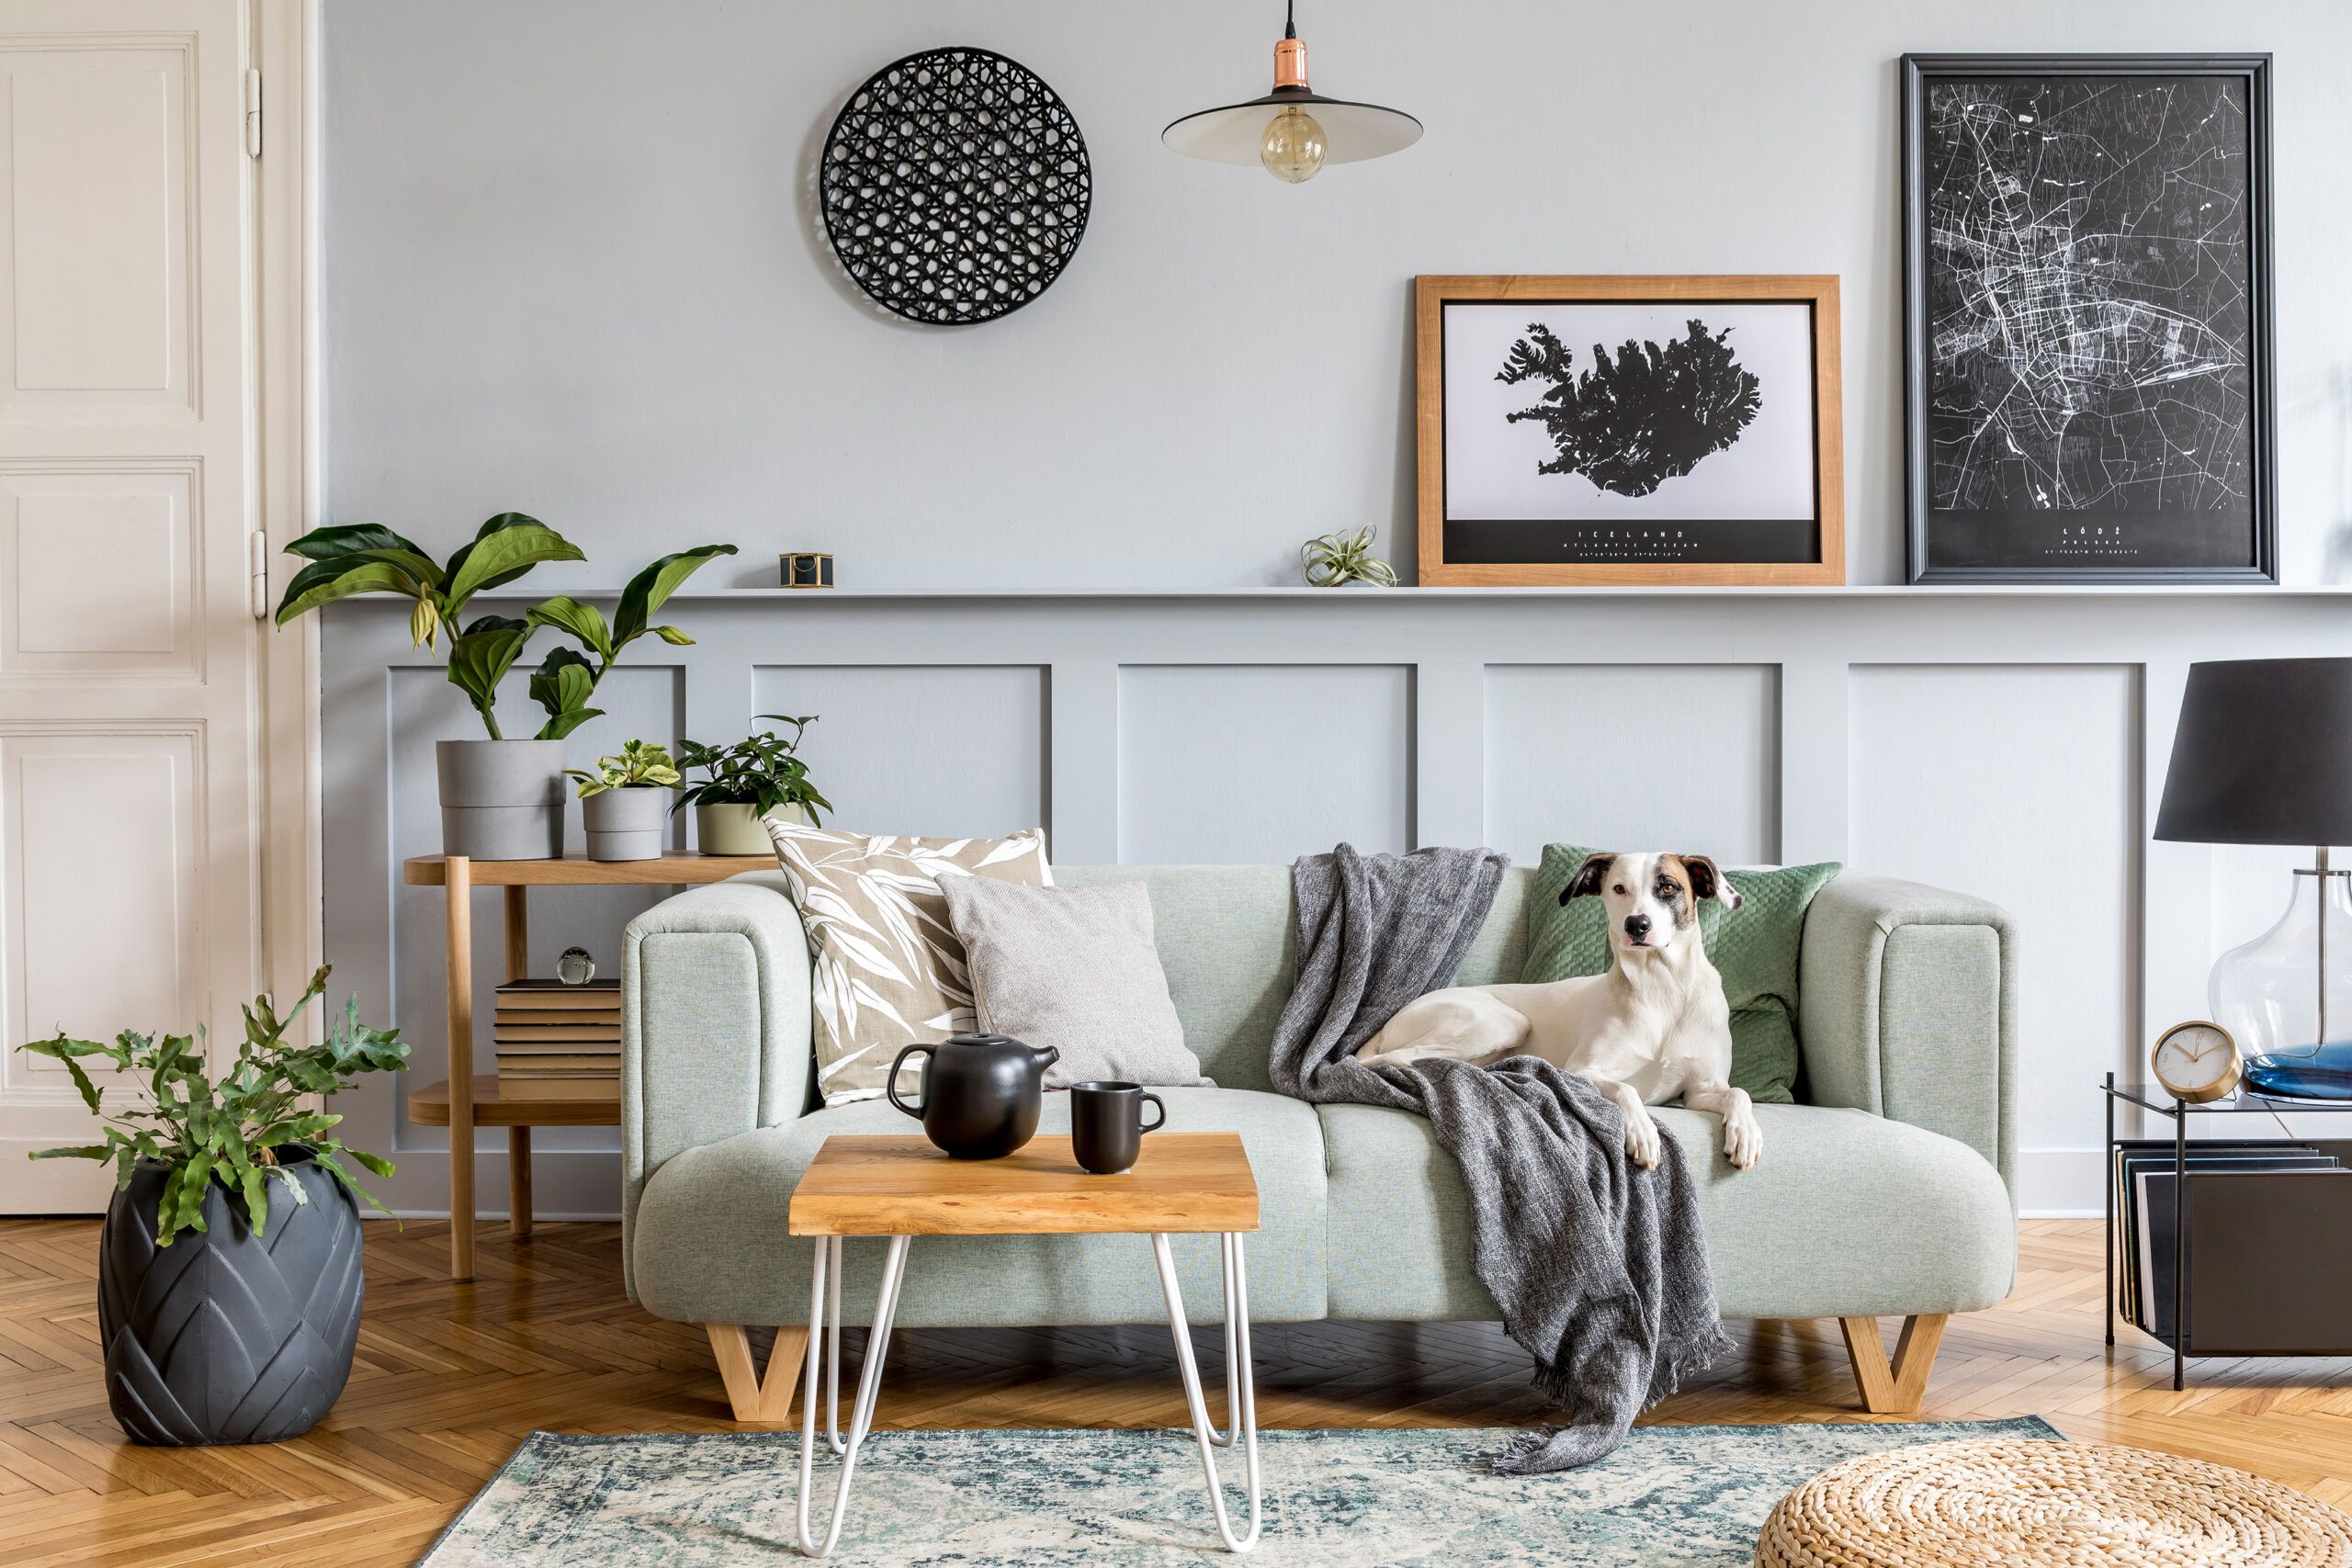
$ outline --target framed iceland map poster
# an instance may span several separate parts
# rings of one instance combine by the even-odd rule
[[[1820,276],[1423,276],[1416,280],[1419,581],[1425,585],[1652,583],[1838,584],[1845,581],[1838,279]]]
[[[1907,547],[1912,581],[2261,581],[2277,580],[2269,233],[2269,56],[1911,55],[1903,60]]]

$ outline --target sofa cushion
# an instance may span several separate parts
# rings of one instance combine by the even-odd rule
[[[974,1029],[977,1023],[964,947],[955,935],[938,884],[948,877],[981,876],[1035,886],[1050,882],[1043,829],[1028,829],[1000,840],[885,837],[807,827],[773,813],[763,818],[807,931],[812,959],[813,1036],[819,1090],[828,1106],[883,1097],[896,1059],[909,1043],[940,1042]],[[901,1093],[916,1093],[921,1080],[911,1063],[900,1076]]]
[[[940,884],[956,935],[966,949],[979,1027],[1057,1054],[1046,1074],[1046,1086],[1057,1089],[1093,1081],[1130,1081],[1149,1087],[1209,1085],[1188,1048],[1155,945],[1153,911],[1147,887],[1132,882],[1091,887],[1025,887],[984,877],[952,877]]]
[[[1675,1137],[1699,1177],[1699,1201],[1721,1310],[1727,1318],[1781,1318],[1970,1311],[1991,1306],[2007,1295],[2014,1278],[2017,1234],[2006,1188],[1995,1168],[1962,1143],[1860,1111],[1794,1105],[1757,1105],[1765,1147],[1759,1166],[1740,1173],[1720,1155],[1721,1119],[1672,1106],[1653,1110],[1662,1128]],[[1472,1269],[1472,1220],[1466,1187],[1424,1117],[1354,1104],[1320,1106],[1330,1173],[1328,1264],[1331,1316],[1363,1319],[1495,1319],[1499,1314]]]
[[[886,1102],[866,1100],[679,1153],[650,1176],[640,1200],[630,1259],[638,1297],[651,1313],[675,1321],[777,1325],[807,1322],[812,1242],[785,1234],[788,1197],[824,1138],[834,1134],[913,1134],[918,1126]],[[1126,1235],[919,1237],[910,1249],[898,1320],[905,1326],[1164,1324],[1165,1309],[1147,1239]],[[1321,1127],[1311,1106],[1278,1095],[1213,1088],[1159,1089],[1170,1130],[1238,1133],[1261,1190],[1261,1229],[1249,1242],[1251,1313],[1258,1321],[1308,1321],[1326,1316],[1324,1254],[1325,1166]],[[1198,1322],[1223,1321],[1217,1245],[1210,1235],[1173,1238],[1189,1314]],[[854,1239],[844,1245],[843,1315],[853,1325],[870,1319],[886,1243]],[[1046,1095],[1040,1132],[1068,1132],[1069,1095]]]

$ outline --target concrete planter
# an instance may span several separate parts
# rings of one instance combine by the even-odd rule
[[[563,805],[566,795],[563,742],[553,740],[439,740],[436,750],[445,853],[488,861],[556,858],[562,853]]]
[[[697,804],[695,810],[698,852],[712,855],[772,855],[774,847],[753,807],[747,804]],[[775,814],[785,821],[807,823],[806,809],[794,805],[777,807]]]
[[[657,858],[662,853],[665,827],[674,794],[670,788],[654,785],[632,785],[601,791],[582,801],[587,854],[592,861],[628,861]]]

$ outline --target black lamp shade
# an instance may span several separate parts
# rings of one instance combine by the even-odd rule
[[[2329,845],[2352,844],[2352,659],[2285,659],[2204,662],[2190,667],[2154,837],[2159,840],[2212,843]]]

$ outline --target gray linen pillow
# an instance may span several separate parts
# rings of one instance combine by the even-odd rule
[[[1208,1085],[1183,1035],[1155,945],[1149,890],[1138,881],[1076,889],[1022,886],[973,875],[941,879],[951,925],[967,952],[978,1018],[983,1029],[1061,1053],[1046,1076],[1048,1089],[1105,1078],[1157,1086]]]

